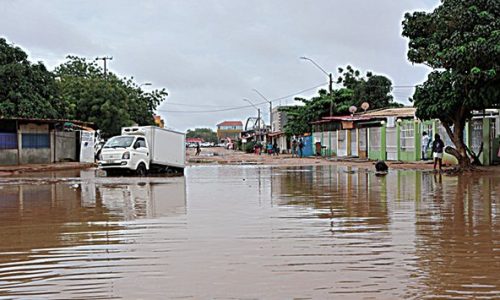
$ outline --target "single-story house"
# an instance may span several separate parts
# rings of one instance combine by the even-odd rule
[[[0,165],[9,165],[51,163],[65,161],[80,161],[81,148],[82,142],[87,146],[92,148],[85,152],[92,151],[92,160],[93,162],[93,142],[94,131],[92,123],[78,121],[57,119],[23,118],[0,118]]]

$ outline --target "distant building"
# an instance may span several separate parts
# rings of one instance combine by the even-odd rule
[[[288,116],[286,111],[282,110],[288,107],[286,106],[277,106],[279,107],[274,107],[272,111],[272,119],[273,121],[271,125],[271,132],[277,132],[284,131],[284,127],[287,123],[288,120]]]
[[[290,139],[285,135],[284,128],[288,121],[288,117],[287,112],[282,110],[287,106],[279,106],[273,108],[272,113],[272,118],[271,131],[268,135],[273,144],[276,143],[281,152],[287,152],[290,148]]]
[[[219,141],[229,138],[233,140],[237,140],[240,138],[240,134],[243,130],[243,123],[240,121],[224,121],[224,122],[217,124],[217,137]]]
[[[186,138],[186,143],[191,144],[202,143],[205,141],[201,138]]]

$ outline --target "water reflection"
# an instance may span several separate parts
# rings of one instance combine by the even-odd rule
[[[81,177],[73,178],[56,183],[49,183],[54,176],[39,178],[7,179],[1,186],[0,195],[0,296],[15,295],[22,298],[29,298],[41,295],[60,298],[79,297],[92,290],[92,294],[83,298],[110,298],[108,291],[110,284],[109,279],[119,278],[120,261],[135,260],[140,257],[127,254],[120,245],[135,242],[134,232],[145,226],[152,227],[162,227],[150,222],[142,223],[137,221],[153,218],[183,216],[186,211],[186,195],[184,178],[174,178],[164,182],[147,181],[138,183],[136,179],[128,179],[128,183],[108,181],[95,178],[91,172],[82,172]],[[112,264],[114,271],[105,270]],[[17,180],[24,184],[14,184]],[[136,221],[134,225],[128,223]]]
[[[496,175],[468,175],[453,177],[427,172],[398,171],[384,177],[377,177],[365,170],[339,169],[333,166],[321,168],[311,167],[294,172],[293,168],[279,172],[273,179],[274,196],[280,205],[287,206],[307,207],[312,209],[299,217],[305,219],[317,218],[330,220],[333,241],[329,243],[336,258],[324,263],[334,263],[338,265],[337,269],[348,273],[354,270],[373,272],[374,276],[357,276],[350,280],[341,279],[324,288],[335,294],[351,295],[356,292],[366,296],[374,294],[384,286],[389,290],[398,290],[398,279],[402,286],[407,285],[403,292],[392,295],[407,298],[496,298],[500,296],[500,277],[496,274],[500,268],[499,248],[500,236],[498,201],[500,197],[500,177]],[[364,293],[361,287],[363,281],[365,285],[377,287],[376,291]],[[311,252],[296,253],[296,257],[306,260]],[[338,253],[353,255],[351,260],[339,259]],[[315,267],[311,262],[309,271],[313,271]],[[346,238],[351,240],[347,243],[341,242]],[[315,252],[316,256],[325,255]],[[383,266],[390,266],[386,271]]]
[[[95,178],[91,173],[56,175],[0,181],[0,298],[97,298],[156,299],[175,298],[198,299],[228,298],[285,299],[297,298],[330,299],[475,298],[496,299],[500,294],[500,279],[496,274],[500,266],[500,238],[499,215],[500,175],[482,174],[453,177],[424,172],[394,171],[382,178],[365,169],[328,166],[298,167],[207,167],[188,168],[185,178]]]

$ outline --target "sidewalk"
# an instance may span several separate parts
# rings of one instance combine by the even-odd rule
[[[62,163],[44,164],[32,164],[20,165],[0,166],[0,176],[8,176],[8,175],[24,173],[31,172],[54,171],[76,169],[85,169],[90,168],[96,166],[91,163],[67,162],[60,162]]]

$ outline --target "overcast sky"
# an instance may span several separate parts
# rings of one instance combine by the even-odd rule
[[[151,82],[153,88],[166,88],[170,95],[159,108],[159,114],[166,119],[167,126],[181,130],[196,127],[214,127],[218,122],[226,120],[243,120],[257,113],[252,107],[219,112],[192,113],[194,111],[210,111],[248,105],[242,99],[247,98],[261,104],[262,100],[252,89],[257,89],[269,99],[288,97],[273,104],[291,104],[294,95],[311,96],[316,90],[300,93],[296,93],[326,82],[328,78],[310,62],[299,60],[300,55],[310,57],[328,71],[336,72],[337,67],[349,64],[363,71],[369,70],[389,77],[395,86],[411,86],[424,81],[428,70],[421,66],[413,66],[406,61],[407,41],[401,37],[401,22],[405,11],[429,10],[439,4],[439,0],[328,0],[302,1],[288,0],[278,1],[208,0],[60,1],[0,0],[0,35],[27,51],[32,61],[41,60],[51,69],[63,61],[66,55],[74,54],[92,59],[104,55],[113,57],[108,68],[121,76],[133,76],[138,83]],[[413,90],[408,88],[394,88],[394,96],[397,101],[407,104]],[[262,111],[267,113],[269,105],[261,105]]]

